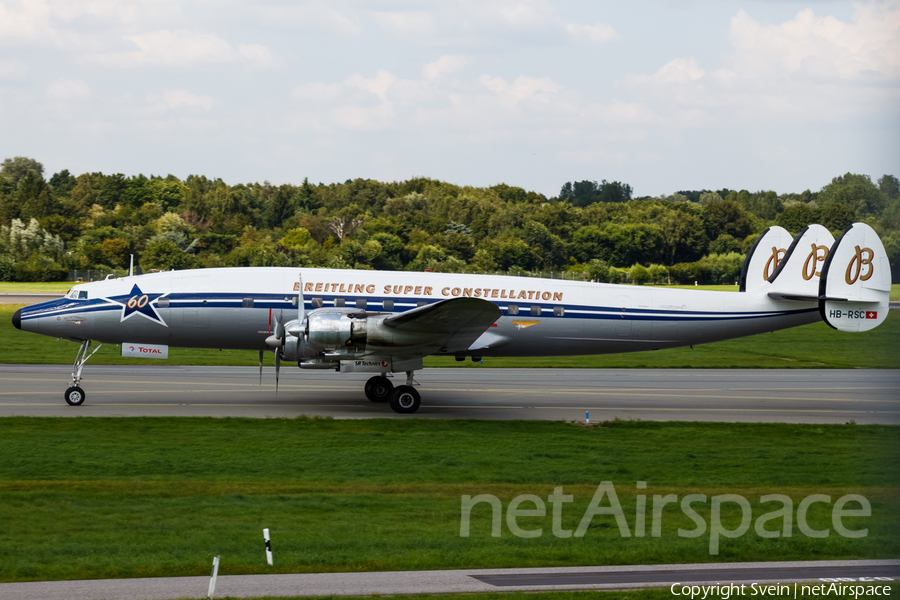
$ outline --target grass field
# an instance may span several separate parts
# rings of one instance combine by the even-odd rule
[[[5,292],[33,292],[56,293],[62,294],[68,291],[74,284],[71,282],[0,282],[0,293]]]
[[[788,330],[698,346],[640,353],[597,356],[534,358],[490,358],[484,360],[484,367],[663,368],[900,368],[900,352],[890,350],[900,349],[900,311],[891,311],[885,323],[873,331],[860,334],[836,332],[822,322]],[[71,364],[77,350],[77,344],[17,330],[12,326],[11,319],[16,305],[0,305],[0,363]],[[234,365],[253,366],[258,364],[258,354],[252,351],[206,350],[171,348],[166,365]],[[142,359],[121,358],[118,346],[104,346],[91,360],[91,364],[141,364]],[[427,367],[477,368],[483,365],[469,361],[459,362],[447,357],[428,357],[424,362]],[[267,364],[274,364],[273,354],[267,353]]]
[[[208,574],[212,555],[222,555],[221,574],[507,567],[813,559],[897,558],[900,554],[900,428],[887,426],[613,422],[591,427],[571,423],[392,420],[145,418],[8,418],[0,420],[0,581]],[[762,538],[752,528],[742,537],[720,540],[719,555],[710,555],[710,535],[679,537],[677,530],[697,527],[674,503],[663,511],[659,538],[650,536],[653,495],[741,494],[750,501],[754,520],[782,504],[761,505],[761,495],[781,493],[792,498],[794,514],[802,497],[825,493],[832,503],[845,494],[862,494],[871,504],[871,516],[844,519],[850,529],[868,528],[866,537],[850,539],[831,531],[824,539],[804,536],[794,517],[792,537]],[[595,516],[583,537],[558,538],[551,533],[552,505],[544,517],[524,516],[517,521],[523,529],[543,528],[539,538],[516,537],[502,519],[500,537],[492,537],[490,505],[473,508],[470,537],[460,537],[461,495],[494,494],[506,506],[519,494],[534,494],[546,500],[558,485],[575,500],[563,505],[561,527],[577,528],[596,488],[603,481],[612,481],[631,536],[625,538],[611,515]],[[808,510],[809,526],[815,529],[832,529],[831,505],[817,502]],[[647,494],[646,536],[636,536],[637,494]],[[271,529],[276,567],[266,566],[260,533],[265,526]],[[733,530],[742,519],[736,504],[723,507],[723,526]],[[704,523],[711,523],[710,502],[693,504]],[[637,481],[647,481],[646,491],[637,492]],[[765,527],[780,529],[780,518]]]

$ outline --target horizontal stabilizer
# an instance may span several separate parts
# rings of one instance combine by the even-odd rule
[[[766,294],[771,298],[775,300],[782,300],[800,302],[818,302],[819,299],[817,295],[808,295],[796,294],[788,292],[781,292],[773,291]]]
[[[748,253],[742,268],[740,278],[740,292],[762,292],[771,289],[768,279],[775,271],[793,240],[789,232],[778,226],[774,226],[765,230],[757,239]]]
[[[889,308],[891,273],[889,261],[883,245],[876,232],[868,224],[856,223],[846,229],[833,245],[823,267],[819,283],[819,308],[823,319],[832,327],[841,331],[856,332],[866,331],[875,328],[886,319]]]

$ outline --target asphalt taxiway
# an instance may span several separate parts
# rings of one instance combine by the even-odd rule
[[[584,420],[588,411],[591,421],[626,419],[681,421],[900,424],[900,370],[791,370],[559,369],[497,369],[480,367],[425,369],[415,374],[423,404],[413,418],[446,418]],[[69,407],[63,397],[72,368],[60,365],[0,365],[0,416],[160,416],[265,417],[328,416],[336,418],[411,418],[394,413],[387,404],[369,403],[362,390],[368,375],[342,375],[329,371],[306,371],[284,366],[276,396],[273,367],[265,368],[261,386],[257,367],[170,366],[86,366],[82,385],[88,398],[83,406]],[[406,378],[394,377],[395,386]]]
[[[744,595],[750,596],[762,586],[787,585],[790,595],[780,591],[778,595],[794,596],[794,582],[805,582],[809,585],[877,585],[884,594],[884,585],[896,590],[896,581],[900,575],[900,560],[863,560],[859,561],[818,561],[583,567],[386,572],[372,572],[223,576],[217,579],[215,597],[390,595],[513,591],[602,590],[676,586],[676,592],[682,594],[682,586],[728,584],[745,585]],[[158,578],[14,583],[0,584],[0,600],[117,600],[195,598],[207,598],[209,577]]]

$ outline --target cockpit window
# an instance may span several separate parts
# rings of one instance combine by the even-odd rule
[[[78,294],[78,299],[87,299],[88,297],[88,292],[86,291],[79,291]]]

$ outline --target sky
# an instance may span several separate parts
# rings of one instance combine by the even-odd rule
[[[636,2],[511,0],[244,2],[233,0],[0,0],[0,158],[27,156],[43,162],[46,176],[58,171],[217,177],[227,182],[328,183],[361,177],[390,182],[425,176],[461,185],[486,186],[505,183],[555,196],[566,181],[607,179],[631,184],[636,196],[670,194],[678,190],[726,188],[786,192],[815,191],[845,172],[900,175],[900,0],[864,2],[745,0],[641,0]]]

